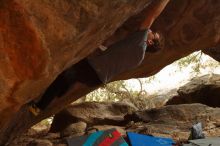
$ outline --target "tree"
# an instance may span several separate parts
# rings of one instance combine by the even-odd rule
[[[176,62],[176,63],[179,67],[180,71],[181,70],[191,65],[191,66],[193,70],[191,73],[192,74],[194,74],[196,76],[200,74],[202,70],[203,69],[208,68],[206,67],[213,68],[213,69],[219,66],[220,64],[220,63],[215,61],[212,59],[205,59],[207,58],[207,54],[206,56],[202,51],[197,51],[177,61]]]

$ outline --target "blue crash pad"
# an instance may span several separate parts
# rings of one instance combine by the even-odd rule
[[[140,134],[135,133],[131,132],[128,132],[127,134],[130,142],[131,144],[131,146],[173,146],[171,145],[175,142],[172,139],[168,138],[157,137],[151,136]]]

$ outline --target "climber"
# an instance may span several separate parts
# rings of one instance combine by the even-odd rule
[[[153,32],[149,29],[153,22],[158,17],[169,1],[170,0],[154,0],[147,8],[144,21],[139,25],[139,30],[129,35],[123,39],[112,44],[105,44],[99,47],[102,51],[99,51],[98,55],[90,56],[80,61],[66,70],[60,74],[46,90],[38,103],[32,102],[29,104],[29,108],[30,112],[36,116],[50,104],[55,97],[61,97],[77,82],[83,83],[91,87],[96,87],[104,83],[104,84],[110,82],[117,75],[121,73],[129,71],[135,68],[141,64],[144,58],[146,52],[152,53],[156,52],[161,49],[162,36],[158,33]],[[109,38],[114,38],[113,36]]]

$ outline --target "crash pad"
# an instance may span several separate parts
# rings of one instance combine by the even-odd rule
[[[125,141],[121,135],[115,128],[103,131],[99,131],[92,133],[88,135],[81,136],[69,138],[66,139],[68,144],[68,146],[128,146],[128,145]]]
[[[145,135],[131,132],[128,132],[127,134],[130,142],[131,144],[131,146],[173,146],[171,145],[175,142],[173,140],[169,138],[157,137]]]
[[[189,140],[190,143],[188,144],[182,145],[185,146],[220,146],[220,137],[211,137],[203,139]]]

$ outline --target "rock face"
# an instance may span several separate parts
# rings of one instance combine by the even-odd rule
[[[219,61],[220,63],[220,46],[218,46],[214,48],[210,48],[203,51],[205,53],[210,56],[217,61]]]
[[[78,84],[71,89],[65,96],[57,100],[42,114],[38,117],[32,117],[27,111],[25,104],[31,100],[39,97],[56,77],[64,70],[87,56],[97,48],[104,40],[108,40],[113,33],[117,34],[118,30],[123,29],[127,30],[128,34],[136,30],[144,18],[143,12],[147,10],[147,7],[151,0],[141,0],[137,1],[133,0],[127,1],[125,0],[109,1],[97,0],[80,0],[76,1],[62,0],[47,1],[43,0],[32,1],[24,0],[1,0],[0,5],[0,67],[1,65],[0,74],[0,105],[0,116],[2,120],[0,122],[0,145],[13,138],[16,134],[21,132],[41,120],[59,111],[71,102],[95,89],[96,87],[90,88],[84,85]],[[117,76],[114,80],[136,77],[146,77],[154,74],[167,65],[178,59],[187,55],[198,49],[215,48],[220,41],[220,1],[214,0],[203,0],[199,2],[188,0],[171,0],[167,7],[154,24],[153,28],[161,31],[165,38],[166,45],[162,51],[155,54],[147,54],[143,63],[136,69]],[[117,41],[119,35],[113,35]]]
[[[0,36],[1,60],[0,89],[1,93],[0,97],[2,106],[0,107],[0,111],[13,108],[17,109],[26,102],[40,95],[41,93],[59,73],[69,66],[77,62],[88,55],[120,26],[129,16],[133,15],[142,9],[150,0],[143,0],[138,2],[134,1],[128,1],[120,0],[116,2],[96,0],[90,1],[73,1],[63,0],[65,1],[55,0],[54,2],[41,0],[37,1],[19,0],[2,0],[0,4]]]
[[[214,74],[212,76],[208,75],[203,76],[192,79],[190,82],[181,87],[180,88],[177,92],[179,94],[170,99],[167,103],[167,105],[175,104],[200,103],[205,104],[212,107],[220,107],[220,75]]]
[[[118,0],[119,1],[87,0],[72,1],[66,0],[57,0],[53,1],[45,0],[34,1],[22,0],[1,0],[0,5],[0,53],[1,57],[0,64],[1,67],[0,72],[0,99],[1,104],[0,111],[1,120],[0,125],[0,133],[5,133],[5,129],[7,129],[11,119],[21,106],[33,99],[39,96],[56,77],[60,73],[66,68],[87,56],[93,51],[121,25],[129,16],[133,15],[144,8],[151,0],[132,1]]]

